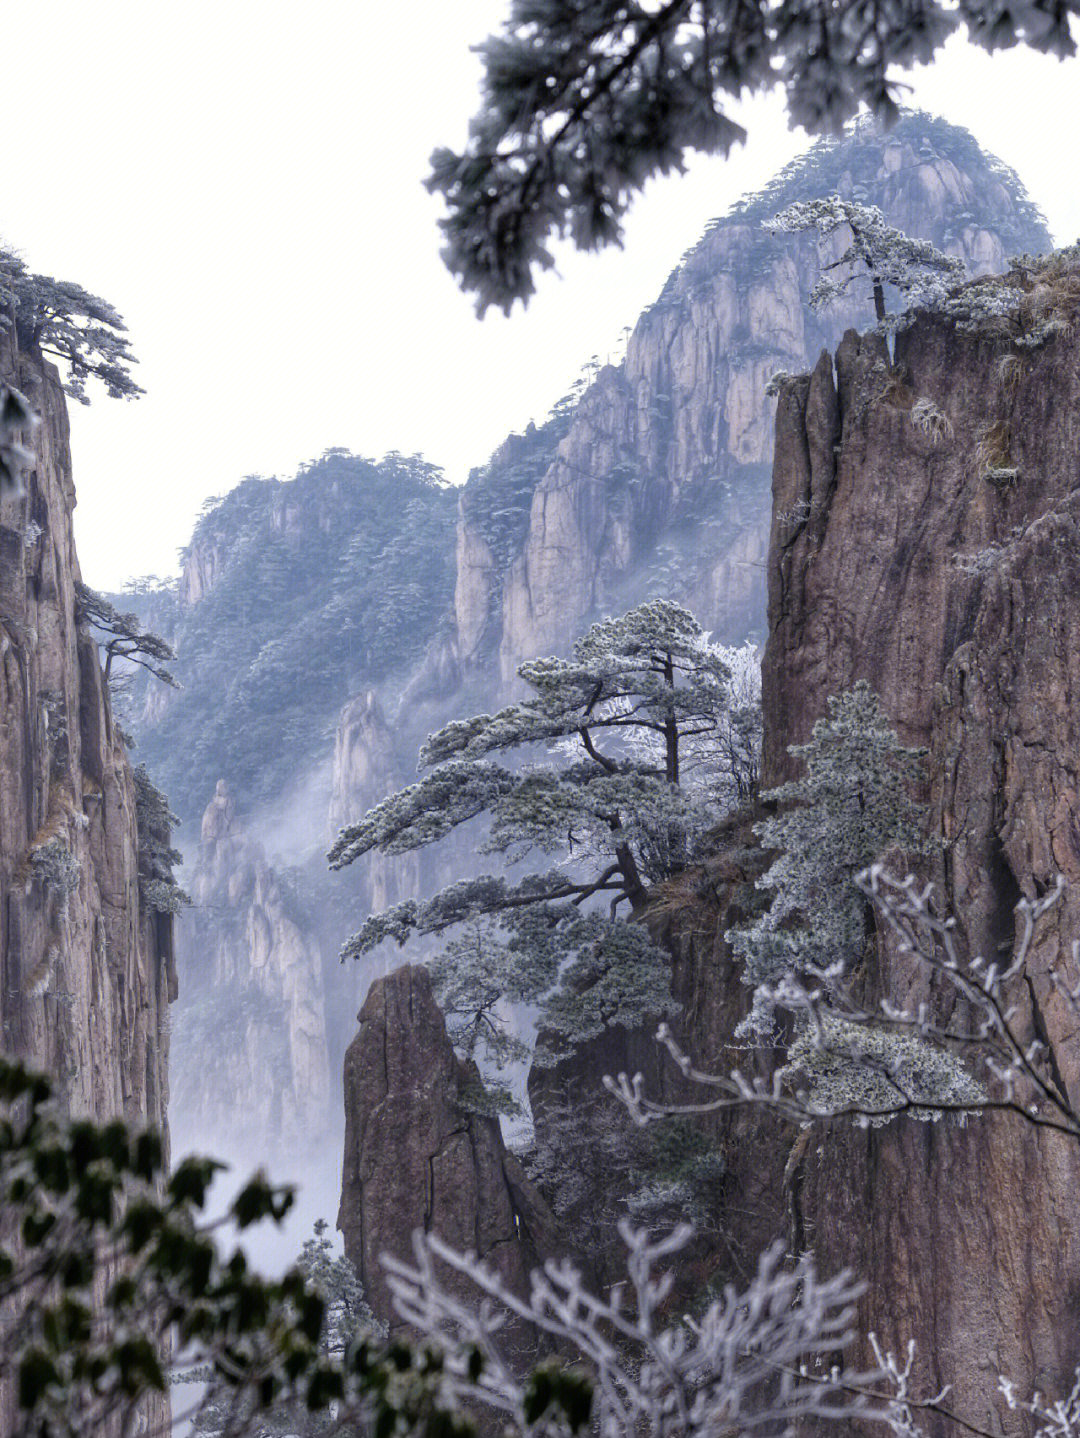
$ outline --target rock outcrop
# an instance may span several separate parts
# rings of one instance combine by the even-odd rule
[[[152,1125],[167,1133],[169,1003],[176,993],[170,916],[155,911],[140,891],[140,853],[133,774],[112,711],[94,638],[78,623],[75,587],[80,575],[70,520],[74,501],[66,405],[55,368],[10,349],[10,337],[0,332],[0,374],[28,394],[41,421],[28,439],[35,455],[23,495],[0,502],[0,1049],[50,1073],[64,1107],[73,1115],[122,1116],[135,1126]],[[165,1406],[155,1402],[150,1426],[167,1422]],[[4,1431],[3,1396],[0,1392],[0,1431]]]
[[[876,689],[905,742],[929,749],[931,831],[942,847],[930,870],[943,906],[957,918],[963,952],[995,958],[1013,947],[1015,901],[1045,892],[1059,872],[1070,884],[1065,899],[1043,921],[1028,967],[1026,1008],[1016,1022],[1048,1045],[1048,1071],[1075,1104],[1080,1094],[1080,1054],[1073,1015],[1054,988],[1054,972],[1076,982],[1070,943],[1080,932],[1080,803],[1077,768],[1080,691],[1080,494],[1077,490],[1075,416],[1080,408],[1080,344],[1073,330],[1025,351],[924,318],[898,339],[894,366],[878,341],[847,335],[835,356],[783,390],[778,417],[770,587],[770,636],[765,660],[766,783],[790,773],[787,745],[803,741],[829,696],[864,678]],[[1006,1372],[1021,1391],[1066,1392],[1080,1356],[1080,1324],[1073,1299],[1080,1281],[1080,1151],[1069,1141],[1002,1116],[956,1127],[898,1123],[866,1135],[834,1127],[808,1152],[802,1176],[802,1221],[820,1261],[851,1264],[869,1281],[864,1322],[897,1350],[914,1338],[926,1388],[952,1383],[951,1408],[988,1429],[1001,1422],[995,1375]],[[875,985],[892,996],[912,992],[912,961],[882,948]],[[914,419],[917,400],[930,400],[941,420],[928,435]],[[1076,273],[1056,278],[1067,301]]]
[[[413,1231],[433,1232],[461,1251],[471,1250],[520,1294],[528,1291],[528,1273],[557,1248],[553,1217],[502,1142],[498,1120],[482,1112],[483,1089],[475,1066],[456,1057],[424,968],[406,965],[373,984],[359,1017],[359,1032],[346,1053],[344,1079],[346,1128],[339,1229],[375,1314],[393,1326],[396,1321],[379,1258],[383,1252],[410,1258]]]
[[[240,827],[227,785],[221,780],[202,820],[199,848],[189,884],[193,907],[178,933],[178,962],[186,976],[184,998],[177,1008],[174,1035],[177,1135],[219,1152],[291,1160],[316,1150],[332,1126],[322,958],[309,923],[283,877],[268,864],[262,848]]]

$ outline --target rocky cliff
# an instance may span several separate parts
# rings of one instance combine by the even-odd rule
[[[761,223],[791,201],[834,190],[880,205],[891,222],[963,257],[974,271],[998,268],[1007,253],[1046,248],[1046,231],[1015,176],[982,153],[970,135],[925,116],[908,115],[888,138],[865,128],[818,147],[717,223],[684,258],[630,337],[625,361],[605,368],[543,423],[509,439],[461,492],[454,561],[452,503],[420,462],[370,464],[333,450],[290,482],[248,480],[202,518],[190,547],[173,623],[185,692],[138,724],[141,749],[184,817],[196,821],[218,776],[225,775],[240,813],[292,861],[322,848],[324,814],[332,827],[357,817],[386,790],[411,781],[418,740],[435,725],[500,701],[522,657],[562,649],[597,614],[657,593],[681,599],[724,641],[765,634],[773,404],[764,391],[774,370],[806,370],[846,326],[870,318],[860,299],[820,316],[807,309],[806,295],[836,250],[805,239],[770,236]],[[447,875],[435,854],[324,879],[318,852],[303,876],[307,953],[322,952],[324,1026],[333,1074],[367,973],[342,975],[333,960],[338,943],[367,912],[413,892],[431,892]],[[262,1030],[268,1046],[253,1070],[286,1072],[287,1037]],[[799,531],[802,491],[778,507],[786,541]],[[232,1053],[232,1037],[206,1035],[209,1050]],[[235,918],[228,906],[204,911],[200,922]],[[241,948],[230,973],[247,974],[251,955]],[[742,999],[739,987],[714,999],[722,1007]],[[200,993],[209,1015],[215,1008],[213,985]],[[934,447],[909,421],[912,444]],[[205,930],[204,949],[213,953],[220,941]],[[201,1084],[205,1073],[192,1063],[189,1080]],[[816,453],[835,440],[815,433]],[[248,943],[243,924],[228,941]],[[231,1013],[228,989],[216,1010]]]
[[[80,578],[70,522],[74,501],[65,401],[53,368],[9,353],[3,372],[30,394],[42,421],[32,436],[36,459],[23,498],[5,500],[0,515],[0,855],[0,1004],[4,1051],[31,1059],[56,1076],[70,1110],[164,1125],[167,1096],[167,1005],[174,992],[170,920],[151,909],[140,896],[135,784],[123,743],[114,726],[95,641],[76,621],[75,582]]]
[[[805,741],[830,696],[865,678],[876,689],[905,742],[928,749],[930,831],[937,845],[926,865],[942,907],[956,917],[962,953],[997,957],[1013,948],[1015,901],[1044,893],[1062,873],[1068,896],[1042,922],[1027,970],[1026,996],[1015,1018],[1021,1035],[1047,1044],[1046,1075],[1076,1103],[1080,1066],[1073,1014],[1054,984],[1055,973],[1075,984],[1073,941],[1080,930],[1080,829],[1076,767],[1080,640],[1077,628],[1080,516],[1074,417],[1078,410],[1080,266],[1068,257],[1034,273],[1019,322],[987,326],[980,335],[925,316],[899,338],[893,359],[880,340],[851,333],[809,373],[782,386],[777,417],[764,695],[767,787],[795,772],[787,746]],[[867,1132],[844,1123],[797,1131],[753,1110],[714,1115],[705,1124],[725,1160],[726,1223],[716,1271],[728,1275],[775,1237],[797,1250],[809,1246],[825,1270],[851,1265],[869,1284],[858,1323],[898,1353],[915,1340],[915,1390],[929,1394],[951,1384],[948,1408],[985,1432],[1016,1432],[997,1388],[997,1374],[1007,1373],[1020,1392],[1068,1393],[1080,1354],[1080,1328],[1074,1302],[1080,1271],[1080,1153],[1072,1141],[1001,1115],[958,1125],[900,1121]],[[673,1028],[704,1070],[723,1073],[749,1061],[731,1042],[749,997],[723,935],[748,912],[763,859],[754,849],[750,816],[717,832],[715,858],[661,895],[648,920],[673,956]],[[530,1085],[539,1128],[559,1084],[583,1099],[607,1073],[641,1070],[649,1094],[677,1103],[692,1096],[683,1078],[644,1036],[613,1031]],[[911,962],[881,939],[865,980],[872,996],[910,997],[919,979]],[[930,1418],[928,1432],[958,1434],[960,1426]]]
[[[471,1250],[521,1295],[528,1291],[528,1272],[558,1248],[553,1217],[502,1142],[498,1120],[484,1113],[483,1088],[475,1065],[456,1058],[425,969],[407,965],[372,986],[359,1018],[359,1031],[345,1057],[345,1145],[339,1227],[344,1235],[346,1253],[356,1267],[375,1315],[393,1324],[395,1319],[379,1258],[383,1252],[410,1258],[413,1231],[434,1232],[461,1251]]]
[[[0,373],[29,395],[41,421],[31,437],[35,458],[23,496],[0,502],[0,1048],[51,1073],[65,1108],[74,1115],[123,1116],[133,1124],[165,1128],[168,1093],[168,1004],[176,994],[170,915],[154,910],[139,883],[153,872],[138,830],[136,784],[112,712],[95,641],[77,621],[75,585],[80,576],[70,523],[74,502],[66,406],[55,369],[13,351],[0,333]],[[156,1408],[151,1421],[165,1421],[164,1411]]]
[[[728,643],[763,633],[765,557],[769,524],[768,476],[772,453],[773,403],[764,392],[774,371],[803,371],[848,326],[870,318],[865,297],[856,297],[817,315],[805,299],[840,242],[768,234],[762,223],[792,201],[833,191],[880,206],[890,223],[963,258],[973,273],[999,271],[1010,252],[1046,250],[1050,238],[1014,174],[982,153],[969,134],[924,115],[909,113],[887,137],[870,126],[857,127],[838,142],[822,142],[756,195],[716,222],[685,258],[633,329],[623,364],[604,368],[561,424],[517,438],[471,480],[462,497],[453,631],[436,645],[443,662],[448,647],[465,675],[483,668],[504,688],[523,658],[561,649],[596,616],[659,592],[681,601]]]
[[[175,1013],[174,1039],[177,1136],[211,1152],[246,1155],[259,1162],[316,1152],[333,1126],[322,958],[310,920],[284,878],[268,864],[261,846],[241,828],[227,784],[222,780],[202,819],[199,845],[189,882],[193,908],[178,930],[178,962],[185,974],[185,994]]]
[[[1059,872],[1070,883],[1067,897],[1044,922],[1028,970],[1028,1009],[1017,1021],[1048,1044],[1050,1070],[1076,1103],[1080,1064],[1073,1019],[1053,987],[1052,973],[1072,974],[1071,942],[1080,931],[1076,713],[1080,689],[1080,636],[1076,626],[1080,525],[1074,417],[1080,404],[1080,347],[1072,330],[1080,281],[1074,262],[1054,267],[1028,297],[1031,308],[1069,318],[1051,340],[1032,348],[925,319],[898,340],[895,366],[877,341],[850,336],[808,376],[785,387],[778,416],[773,509],[807,516],[794,527],[774,517],[770,580],[770,636],[766,655],[767,783],[788,772],[787,744],[803,740],[829,695],[864,677],[877,689],[905,740],[930,749],[932,833],[942,845],[932,871],[942,903],[958,919],[964,952],[995,957],[1013,945],[1013,904],[1045,891]],[[1080,1158],[1073,1145],[1002,1118],[967,1126],[897,1124],[868,1136],[834,1129],[808,1155],[803,1183],[804,1222],[818,1254],[855,1265],[870,1282],[866,1319],[893,1344],[915,1338],[927,1383],[953,1383],[952,1407],[987,1427],[996,1423],[993,1376],[1006,1371],[1021,1389],[1066,1390],[1080,1355],[1080,1328],[1073,1301],[1080,1272]],[[874,981],[886,995],[910,991],[910,962],[885,948]],[[927,434],[912,407],[929,399],[942,420]]]

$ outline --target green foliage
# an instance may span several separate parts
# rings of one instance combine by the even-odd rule
[[[221,1251],[205,1214],[210,1186],[221,1164],[192,1157],[168,1174],[161,1137],[151,1131],[135,1132],[119,1119],[104,1123],[66,1117],[54,1103],[49,1080],[0,1058],[0,1373],[15,1406],[12,1438],[96,1438],[105,1431],[134,1431],[149,1397],[167,1394],[169,1352],[181,1353],[185,1366],[213,1376],[217,1396],[228,1395],[226,1423],[214,1430],[224,1438],[287,1431],[260,1425],[263,1416],[283,1408],[327,1415],[388,1437],[399,1425],[436,1438],[464,1437],[467,1426],[440,1398],[439,1361],[351,1328],[364,1314],[356,1283],[330,1258],[321,1233],[282,1279],[266,1280],[251,1270],[241,1249]],[[292,1199],[257,1173],[234,1198],[228,1217],[242,1231],[267,1218],[280,1223]]]
[[[470,937],[436,968],[444,1001],[487,1047],[499,998],[542,1005],[550,1051],[619,1022],[635,1025],[670,1007],[667,962],[642,928],[616,919],[618,907],[640,908],[650,886],[685,866],[715,815],[716,788],[730,756],[721,741],[728,703],[729,667],[690,614],[669,601],[655,600],[589,628],[568,659],[546,658],[524,663],[518,671],[533,696],[498,712],[452,722],[430,737],[420,753],[424,776],[342,831],[330,852],[331,867],[340,868],[373,851],[400,855],[444,839],[470,820],[487,820],[481,852],[500,854],[508,865],[532,865],[519,879],[488,875],[456,882],[425,901],[408,900],[370,919],[346,945],[342,957],[362,955],[389,937],[403,944],[411,934],[431,934],[467,924]],[[512,768],[494,761],[504,752],[516,756]]]
[[[418,661],[447,607],[452,591],[456,495],[442,486],[438,469],[420,458],[389,455],[380,464],[332,449],[288,482],[248,478],[200,518],[184,557],[213,580],[190,606],[157,591],[125,600],[166,628],[176,649],[185,687],[157,721],[139,725],[140,751],[184,818],[197,817],[224,774],[242,811],[280,797],[299,774],[330,754],[332,719],[359,689],[389,681]]]
[[[315,1222],[313,1238],[306,1239],[295,1267],[309,1290],[318,1296],[324,1306],[316,1340],[321,1358],[331,1364],[341,1363],[359,1342],[380,1346],[386,1338],[386,1328],[374,1318],[354,1268],[345,1256],[335,1256],[325,1220]],[[313,1412],[304,1399],[288,1398],[276,1400],[265,1412],[252,1413],[249,1428],[250,1438],[314,1438],[321,1434],[340,1432],[337,1416],[328,1404]],[[221,1438],[233,1431],[235,1388],[208,1369],[196,1369],[184,1374],[184,1381],[208,1383],[209,1389],[194,1419],[191,1432],[209,1438]]]
[[[788,751],[806,763],[806,775],[763,796],[783,807],[780,813],[755,827],[763,847],[779,854],[757,886],[775,891],[770,908],[748,927],[729,931],[727,937],[744,968],[744,980],[755,988],[754,1008],[740,1031],[767,1040],[773,1035],[774,992],[787,976],[848,972],[860,960],[866,939],[868,907],[854,884],[854,876],[893,846],[915,853],[925,848],[925,809],[910,798],[910,786],[923,778],[922,751],[903,747],[868,684],[861,680],[850,690],[828,700],[829,716],[816,722],[809,742]]]
[[[130,367],[137,362],[131,352],[123,319],[110,304],[75,284],[30,272],[18,255],[0,247],[0,329],[14,329],[18,346],[25,352],[60,361],[66,372],[64,390],[70,397],[87,404],[86,385],[91,378],[97,379],[112,398],[136,398],[144,392],[131,378]]]

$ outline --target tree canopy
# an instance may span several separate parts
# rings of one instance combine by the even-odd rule
[[[909,305],[930,306],[942,303],[949,291],[963,282],[967,272],[961,259],[941,253],[928,241],[917,239],[888,224],[879,208],[844,199],[835,194],[818,199],[793,203],[766,223],[766,229],[791,234],[815,229],[824,239],[845,228],[851,233],[851,242],[838,258],[826,265],[809,298],[814,309],[829,305],[861,280],[870,283],[878,325],[887,322],[886,286],[895,287]]]
[[[570,1038],[583,1038],[614,1022],[637,1023],[669,1006],[667,963],[641,926],[618,920],[641,909],[649,888],[687,864],[724,798],[736,793],[730,747],[722,742],[728,718],[729,665],[687,611],[666,600],[653,600],[616,619],[596,622],[574,646],[570,659],[544,658],[525,663],[517,670],[533,695],[496,713],[452,722],[429,738],[420,754],[424,776],[342,831],[330,852],[331,867],[341,868],[367,853],[403,854],[437,842],[474,819],[487,821],[481,852],[499,854],[517,873],[463,878],[424,901],[408,900],[370,918],[345,947],[344,956],[358,957],[389,937],[402,944],[413,934],[435,934],[485,918],[502,932],[509,958],[496,965],[484,943],[461,948],[453,1001],[457,1014],[469,1005],[461,991],[463,965],[474,964],[475,1014],[496,985],[511,1000],[543,1003],[546,1024]],[[512,764],[497,762],[503,753],[515,756]]]
[[[91,378],[97,379],[112,398],[136,398],[144,392],[131,377],[131,366],[138,362],[131,351],[124,320],[111,304],[74,283],[31,272],[17,255],[0,247],[0,328],[14,328],[20,348],[60,361],[65,370],[64,390],[71,397],[87,405],[86,385]]]
[[[681,168],[689,150],[726,154],[746,133],[723,109],[743,93],[783,85],[791,121],[812,131],[836,131],[864,105],[886,123],[897,117],[895,70],[930,61],[948,37],[962,27],[975,42],[991,50],[1021,44],[1060,56],[1075,53],[1069,26],[1077,1],[1024,0],[1006,8],[985,0],[906,0],[870,11],[857,0],[784,0],[778,4],[729,0],[514,0],[504,30],[477,47],[484,66],[480,107],[464,150],[436,149],[428,185],[447,201],[445,260],[464,288],[476,295],[480,312],[493,303],[505,310],[534,293],[536,271],[553,266],[550,239],[567,234],[579,248],[595,249],[620,240],[622,220],[632,199],[650,177]]]

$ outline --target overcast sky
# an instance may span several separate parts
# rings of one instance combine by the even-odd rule
[[[460,143],[476,101],[478,65],[467,48],[499,25],[507,0],[399,7],[362,0],[212,0],[167,7],[134,0],[37,0],[4,13],[5,188],[0,234],[36,270],[77,281],[112,302],[127,318],[147,395],[133,404],[97,398],[91,408],[72,407],[78,539],[84,575],[97,588],[114,588],[133,575],[172,572],[201,502],[251,473],[287,476],[330,445],[367,455],[421,451],[459,483],[509,432],[543,416],[593,354],[605,359],[706,223],[806,146],[807,137],[788,131],[778,98],[759,100],[743,112],[751,139],[727,161],[698,159],[687,175],[655,183],[631,213],[625,250],[584,257],[565,252],[527,311],[478,321],[438,259],[438,204],[421,186],[434,145]],[[935,68],[914,75],[911,101],[970,128],[982,144],[1017,169],[1060,244],[1080,236],[1080,183],[1063,143],[1080,133],[1080,64],[1017,53],[989,57],[955,41]]]

